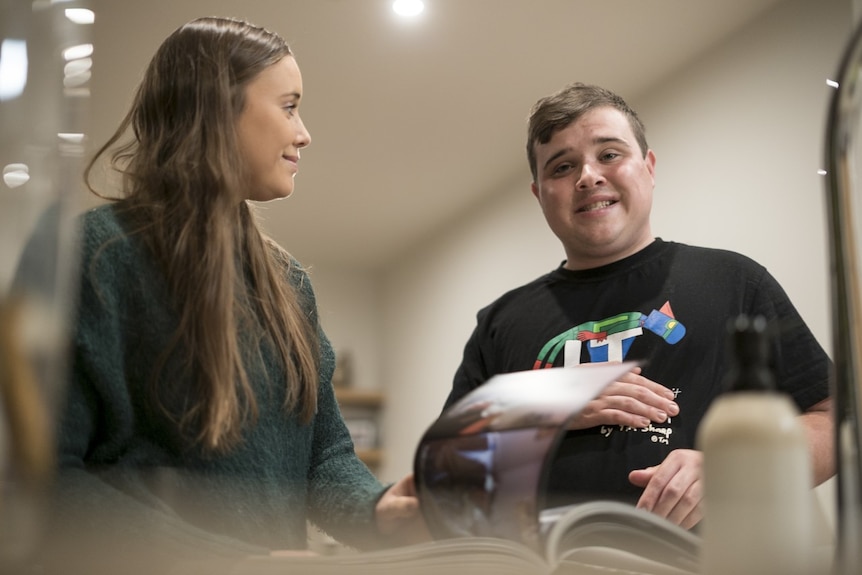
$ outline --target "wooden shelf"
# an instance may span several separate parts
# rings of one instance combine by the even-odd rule
[[[345,422],[350,430],[352,419],[358,419],[357,423],[362,423],[366,420],[374,422],[373,440],[365,443],[369,445],[377,443],[377,426],[379,422],[379,410],[384,402],[384,394],[376,390],[336,386],[334,390],[336,399],[345,416]],[[356,448],[356,455],[370,468],[379,467],[383,459],[383,451],[378,448],[361,448]],[[359,441],[354,435],[354,442]]]
[[[354,388],[335,387],[335,398],[341,406],[363,407],[374,408],[380,407],[384,401],[384,395],[380,391]]]
[[[382,450],[378,449],[357,449],[356,452],[357,456],[369,467],[379,466],[383,458]]]

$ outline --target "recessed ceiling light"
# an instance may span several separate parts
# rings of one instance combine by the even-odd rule
[[[424,8],[424,4],[422,0],[395,0],[392,6],[394,11],[401,16],[415,16],[422,12]]]

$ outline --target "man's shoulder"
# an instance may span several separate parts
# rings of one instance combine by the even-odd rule
[[[755,269],[760,269],[764,267],[751,257],[736,251],[721,248],[693,245],[679,242],[665,241],[668,250],[672,252],[674,257],[683,260],[686,264],[690,262],[695,265],[704,266],[729,265]]]
[[[554,283],[554,277],[556,270],[553,270],[525,283],[504,292],[491,302],[478,311],[480,315],[485,315],[496,309],[497,310],[505,308],[522,301],[527,300],[534,301],[538,293],[547,291],[548,287]]]

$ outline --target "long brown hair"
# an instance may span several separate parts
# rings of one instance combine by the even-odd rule
[[[224,452],[241,441],[243,425],[257,417],[257,402],[244,365],[240,334],[257,327],[282,359],[286,375],[286,409],[296,409],[304,422],[310,420],[316,410],[319,363],[319,341],[315,319],[287,278],[292,259],[259,231],[246,199],[248,178],[238,150],[235,123],[244,105],[245,86],[262,71],[292,53],[282,37],[246,22],[223,18],[199,18],[180,27],[165,40],[150,62],[130,109],[113,136],[98,150],[84,173],[90,190],[102,197],[88,182],[97,160],[113,148],[110,166],[122,175],[122,209],[134,226],[131,232],[141,237],[165,275],[179,317],[178,328],[154,368],[151,400],[164,409],[157,377],[170,357],[189,357],[184,366],[189,389],[179,390],[187,403],[179,414],[170,414],[182,430],[209,451]],[[128,142],[120,142],[131,128]]]

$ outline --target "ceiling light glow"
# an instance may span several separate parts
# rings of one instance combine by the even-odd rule
[[[68,88],[79,87],[85,85],[91,78],[92,58],[80,58],[68,62],[64,67],[64,86]]]
[[[89,57],[93,54],[93,44],[89,43],[72,46],[63,51],[63,56],[66,61]]]
[[[394,11],[401,16],[410,17],[420,14],[424,9],[424,4],[422,0],[395,0],[392,6]]]
[[[28,71],[28,63],[27,46],[25,40],[4,39],[0,45],[0,101],[10,100],[16,98],[22,94],[26,86]]]
[[[67,19],[77,24],[93,24],[95,19],[94,12],[88,9],[74,8],[65,9],[64,13]]]
[[[5,166],[3,170],[3,182],[10,188],[16,188],[23,185],[30,179],[29,168],[26,164],[20,163],[13,163]]]
[[[62,140],[71,143],[80,143],[84,141],[85,134],[81,133],[57,133],[58,137]]]

